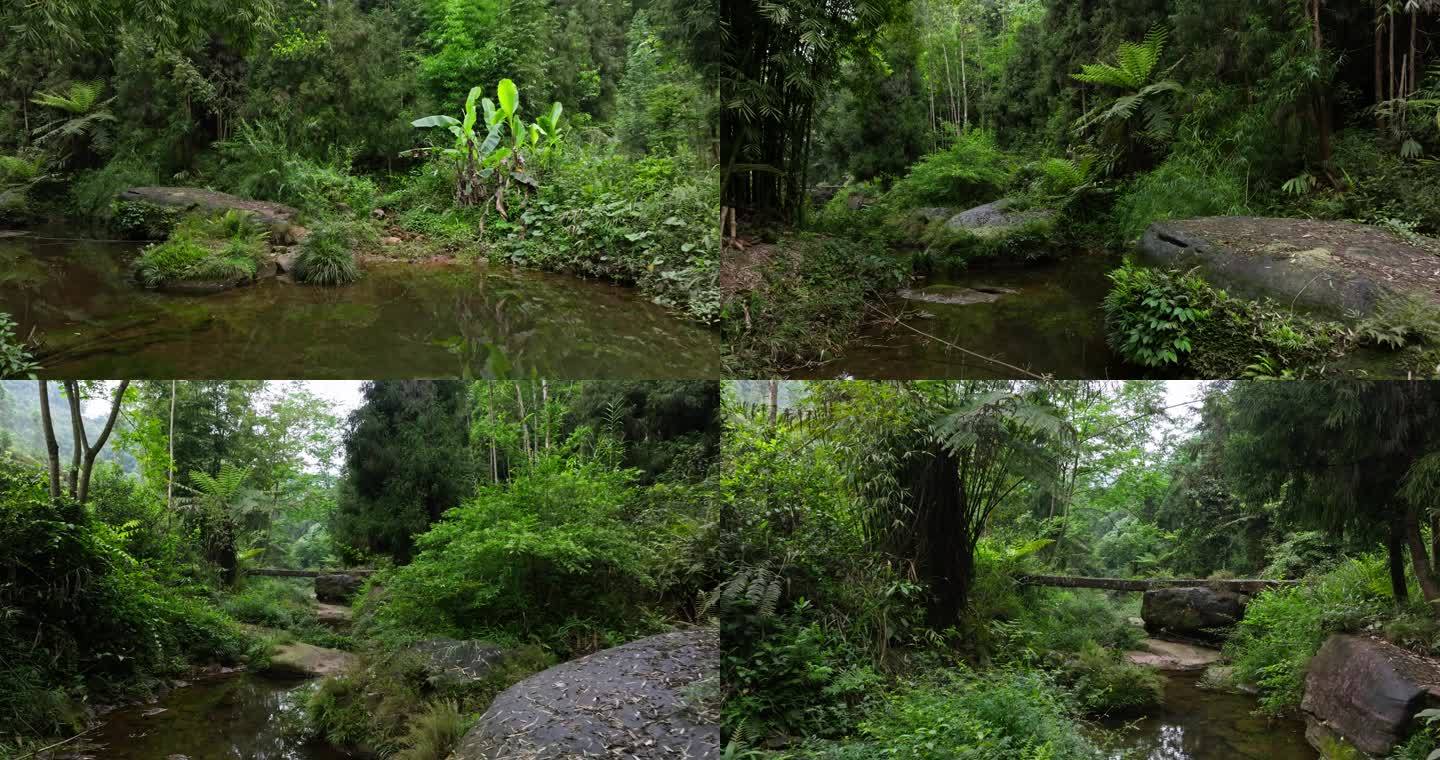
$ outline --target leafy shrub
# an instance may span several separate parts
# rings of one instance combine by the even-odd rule
[[[16,324],[8,313],[0,311],[0,379],[20,378],[31,375],[40,367],[33,359],[24,341],[15,335]]]
[[[101,168],[82,172],[76,175],[70,189],[70,204],[73,211],[80,216],[93,219],[114,220],[125,204],[117,204],[117,196],[127,188],[162,184],[162,178],[154,162],[132,152],[115,157]],[[172,227],[175,219],[165,220],[156,215],[155,226],[145,229],[146,239],[162,239],[170,227],[161,228],[167,221]],[[120,231],[130,234],[135,228],[135,220],[131,218],[128,227],[119,227]]]
[[[229,615],[239,621],[273,628],[286,629],[296,628],[311,619],[307,594],[294,584],[280,579],[268,578],[252,578],[246,580],[241,588],[226,597],[221,608]]]
[[[1242,681],[1256,684],[1261,690],[1260,703],[1263,711],[1278,713],[1297,708],[1303,695],[1304,678],[1308,662],[1331,633],[1359,630],[1379,619],[1391,604],[1388,573],[1384,557],[1368,555],[1348,560],[1312,582],[1301,585],[1267,590],[1251,601],[1235,633],[1225,646],[1225,651],[1235,664],[1237,677]]]
[[[43,473],[36,467],[0,460],[0,574],[10,580],[0,590],[0,668],[9,686],[0,693],[0,711],[21,717],[28,731],[40,735],[72,729],[84,714],[72,704],[71,690],[84,686],[99,699],[125,698],[120,689],[143,692],[157,678],[177,675],[189,661],[235,661],[246,648],[243,633],[206,598],[173,583],[163,583],[124,549],[132,524],[120,529],[98,521],[90,511],[68,499],[51,500]]]
[[[756,277],[763,278],[759,286],[733,298],[725,305],[724,315],[729,362],[737,374],[753,376],[810,365],[837,354],[867,318],[866,304],[881,293],[900,285],[907,273],[904,264],[874,243],[805,235],[785,240],[773,247],[772,254]]]
[[[641,622],[636,600],[644,599],[652,583],[648,568],[654,565],[653,546],[625,524],[622,517],[632,500],[632,472],[607,470],[597,464],[547,457],[507,483],[482,488],[472,500],[447,512],[444,518],[415,540],[421,553],[387,579],[388,603],[378,612],[382,620],[395,627],[460,636],[498,628],[546,637],[563,649],[569,638],[584,638],[584,630],[607,627],[636,628]]]
[[[859,724],[869,749],[868,757],[903,758],[907,760],[949,760],[960,757],[982,760],[1047,760],[1053,758],[1080,760],[1103,757],[1085,737],[1074,715],[1075,707],[1063,698],[1063,689],[1040,672],[999,670],[981,676],[962,671],[946,671],[929,683],[921,683],[888,699],[875,715]]]
[[[1120,651],[1104,649],[1090,641],[1074,658],[1067,660],[1060,670],[1062,679],[1075,695],[1079,707],[1088,714],[1113,716],[1131,715],[1141,713],[1160,704],[1163,700],[1163,679],[1155,669],[1128,662]]]
[[[1194,348],[1193,335],[1200,322],[1209,318],[1214,301],[1213,292],[1199,275],[1137,266],[1128,262],[1108,275],[1114,285],[1103,301],[1110,344],[1128,361],[1147,367],[1155,367],[1180,364],[1183,356]]]
[[[339,286],[354,282],[360,275],[359,267],[351,247],[354,241],[342,226],[327,224],[312,231],[302,244],[300,253],[296,259],[294,275],[297,281],[307,284],[325,286]]]
[[[146,202],[128,201],[116,201],[111,210],[111,228],[120,234],[133,239],[146,240],[164,240],[169,236],[183,216],[183,212],[176,207],[168,207]]]
[[[378,189],[373,180],[350,174],[351,155],[332,152],[329,161],[321,162],[301,156],[293,149],[280,124],[242,123],[231,138],[216,144],[220,165],[216,173],[216,185],[242,197],[286,203],[316,217],[343,216],[367,217],[377,204]]]
[[[1176,153],[1153,171],[1140,177],[1122,193],[1116,203],[1116,225],[1121,243],[1128,245],[1138,239],[1149,225],[1157,221],[1208,216],[1241,215],[1249,213],[1245,180],[1234,172],[1233,166],[1188,154]]]
[[[932,224],[926,235],[927,249],[914,257],[914,270],[921,272],[937,271],[950,272],[963,270],[972,263],[988,260],[1008,262],[1034,261],[1058,255],[1060,249],[1055,240],[1055,224],[1050,219],[1033,219],[1007,230],[993,229],[965,230],[950,229],[944,224]]]
[[[972,130],[959,135],[949,148],[926,156],[914,165],[906,176],[895,183],[885,200],[886,205],[892,209],[939,205],[969,207],[995,200],[1009,183],[1013,160],[998,148],[993,134],[980,130]]]

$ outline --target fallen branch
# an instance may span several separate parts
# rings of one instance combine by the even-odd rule
[[[17,759],[18,760],[26,760],[29,758],[36,757],[41,753],[45,752],[70,742],[78,738],[99,728],[101,724],[97,724],[69,738],[32,752]]]

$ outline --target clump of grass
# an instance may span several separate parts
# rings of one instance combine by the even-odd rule
[[[324,226],[312,232],[302,245],[301,252],[295,263],[295,277],[297,281],[311,285],[338,286],[352,283],[360,277],[360,271],[351,247],[353,242],[352,237],[342,227]]]
[[[214,217],[190,217],[179,223],[165,242],[150,246],[145,250],[136,266],[136,276],[145,287],[156,287],[171,282],[216,282],[254,278],[266,250],[267,232],[259,227],[243,212],[233,210]]]
[[[408,731],[401,741],[405,749],[394,755],[395,760],[445,760],[473,722],[471,718],[462,713],[454,700],[440,700],[430,704],[427,710],[416,717],[411,723]]]

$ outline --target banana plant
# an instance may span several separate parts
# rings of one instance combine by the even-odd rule
[[[458,204],[468,206],[492,200],[503,218],[508,215],[503,199],[512,181],[538,190],[538,183],[526,170],[526,151],[541,153],[542,161],[558,143],[561,128],[559,120],[563,108],[556,102],[549,112],[533,125],[527,126],[521,118],[518,88],[509,78],[499,81],[496,101],[481,97],[481,87],[473,88],[468,95],[463,121],[447,115],[430,116],[411,122],[415,128],[446,127],[455,137],[454,147],[428,149],[456,159],[460,166],[456,197]],[[483,122],[486,132],[483,140],[475,129]],[[540,145],[541,133],[547,137],[543,150]],[[509,144],[502,145],[508,132]]]

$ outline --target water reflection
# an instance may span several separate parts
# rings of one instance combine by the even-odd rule
[[[1254,714],[1258,703],[1250,696],[1208,691],[1198,687],[1198,677],[1193,674],[1174,674],[1167,678],[1164,707],[1142,720],[1108,725],[1112,730],[1101,743],[1111,760],[1315,760],[1320,756],[1305,740],[1303,722],[1296,720],[1271,720]]]
[[[106,717],[104,726],[86,737],[86,746],[70,757],[88,760],[157,760],[180,754],[192,760],[338,760],[349,756],[332,748],[305,743],[296,738],[294,730],[310,686],[293,682],[271,681],[247,673],[205,680],[172,692],[155,704],[119,710]]]
[[[138,290],[128,280],[129,264],[139,249],[136,245],[62,242],[0,238],[0,311],[10,312],[27,335],[33,328],[46,339],[41,357],[47,374],[71,377],[380,377],[452,376],[493,377],[535,374],[570,377],[714,378],[719,372],[719,340],[715,332],[681,320],[628,289],[564,276],[518,270],[507,266],[369,263],[360,283],[337,289],[303,287],[275,280],[211,296],[177,296]]]
[[[889,310],[923,311],[928,317],[909,321],[915,328],[964,348],[1034,372],[1062,378],[1097,378],[1133,376],[1138,373],[1113,354],[1106,341],[1101,303],[1110,284],[1105,274],[1119,264],[1119,258],[1101,255],[1081,255],[1053,264],[1010,269],[980,270],[951,278],[937,277],[921,284],[931,290],[980,289],[1005,293],[990,303],[948,304],[895,299]],[[845,357],[808,373],[815,377],[835,377],[843,373],[860,378],[906,379],[1016,377],[1015,370],[954,351],[905,328],[887,325],[871,328],[846,348]]]

